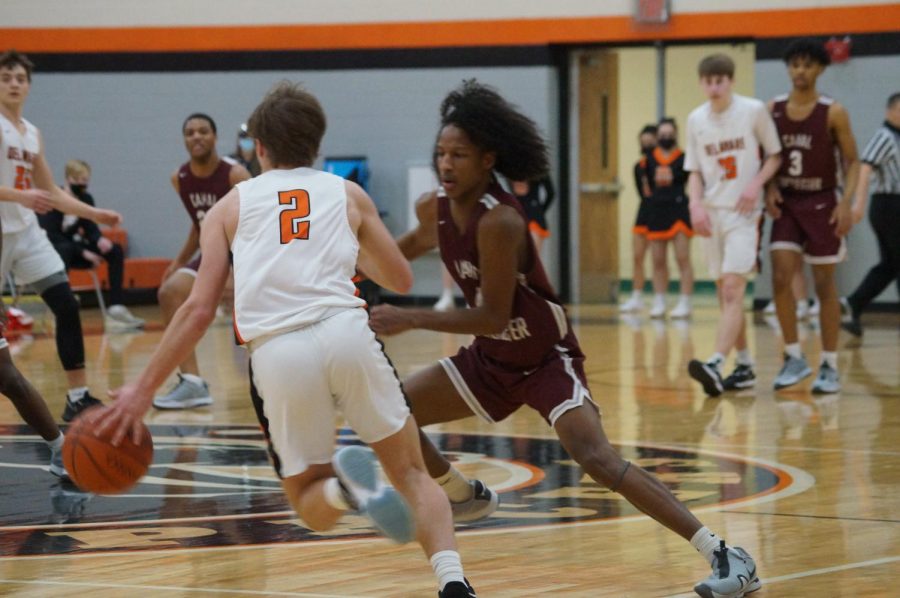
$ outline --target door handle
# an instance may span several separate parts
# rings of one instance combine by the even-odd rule
[[[582,183],[579,188],[581,193],[598,193],[618,195],[624,187],[617,182],[590,182],[588,183]]]

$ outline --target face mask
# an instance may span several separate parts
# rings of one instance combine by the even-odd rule
[[[675,145],[675,138],[669,138],[661,137],[663,138],[658,138],[657,142],[659,146],[663,149],[668,150],[672,149]]]
[[[70,184],[70,188],[75,195],[81,195],[85,193],[87,189],[87,185],[79,184]]]
[[[656,147],[653,145],[646,145],[641,147],[642,154],[643,153],[647,153],[652,152],[652,150]]]
[[[248,137],[239,138],[238,144],[241,151],[246,152],[254,150],[255,144],[253,139]]]

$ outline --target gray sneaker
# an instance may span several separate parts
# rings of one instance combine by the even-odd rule
[[[51,456],[49,468],[50,473],[61,478],[68,479],[69,477],[64,467],[62,452],[61,448],[55,451],[51,450]]]
[[[136,330],[141,328],[146,324],[143,319],[135,317],[124,305],[118,304],[108,307],[105,322],[106,329],[115,331]]]
[[[728,548],[723,540],[719,549],[714,552],[714,558],[712,564],[713,573],[694,587],[694,591],[704,598],[741,598],[760,589],[762,585],[756,573],[755,562],[745,550],[739,547]]]
[[[774,381],[774,387],[776,390],[791,386],[796,384],[812,374],[811,368],[803,357],[798,358],[785,354],[784,357],[784,364]]]
[[[451,506],[454,522],[461,523],[476,521],[487,517],[497,509],[499,504],[499,497],[497,493],[491,490],[481,480],[472,480],[468,483],[473,487],[473,496],[468,500],[461,502],[450,502]]]
[[[834,394],[841,390],[840,380],[838,372],[827,363],[823,362],[820,367],[819,373],[812,385],[811,390],[813,394]]]
[[[375,465],[376,459],[371,449],[359,446],[348,446],[337,451],[332,459],[332,464],[339,481],[352,497],[351,503],[370,520],[374,527],[384,535],[395,542],[402,544],[411,541],[415,535],[414,524],[411,512],[406,502],[394,488],[386,485],[380,480]]]
[[[214,401],[210,395],[207,383],[197,384],[186,379],[180,374],[178,374],[178,381],[175,385],[166,395],[154,397],[153,405],[158,409],[188,409],[209,405]]]

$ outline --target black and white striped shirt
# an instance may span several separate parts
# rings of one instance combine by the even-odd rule
[[[863,151],[861,158],[861,162],[871,165],[875,174],[874,185],[870,188],[870,193],[895,194],[900,194],[900,131],[886,124],[878,129]]]

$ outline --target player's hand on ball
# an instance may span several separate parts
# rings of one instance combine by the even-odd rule
[[[413,328],[407,311],[391,305],[384,304],[373,307],[370,313],[370,326],[375,333],[382,336],[387,336],[397,334]]]
[[[109,391],[109,395],[114,401],[105,412],[99,415],[94,423],[99,427],[100,432],[109,431],[112,445],[117,447],[126,435],[130,435],[132,442],[140,444],[143,432],[142,420],[152,402],[152,395],[138,388],[135,384],[131,383],[117,389]]]

